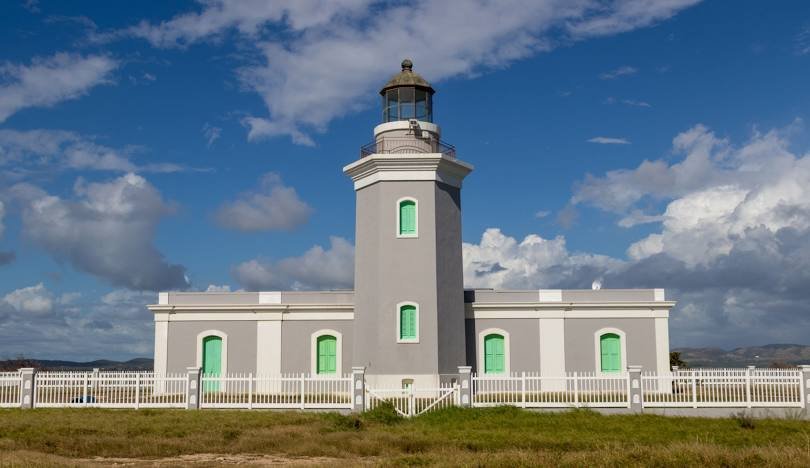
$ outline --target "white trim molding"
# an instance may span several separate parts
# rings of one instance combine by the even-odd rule
[[[670,352],[669,345],[668,322],[668,318],[655,318],[655,335],[656,347],[657,369],[658,375],[666,375],[671,371],[670,367],[669,352]]]
[[[538,292],[538,302],[562,302],[562,290],[558,289],[539,289]]]
[[[257,340],[256,375],[279,375],[281,372],[282,356],[282,334],[280,321],[257,321]]]
[[[401,198],[396,201],[395,210],[396,208],[396,229],[395,233],[397,238],[419,238],[419,203],[417,199],[413,197],[407,196]],[[414,202],[414,217],[415,215],[414,224],[415,230],[414,234],[401,234],[401,217],[400,204],[405,201],[410,201]]]
[[[222,338],[221,365],[220,367],[222,375],[227,375],[228,370],[228,338],[227,334],[219,330],[206,330],[197,334],[197,341],[196,366],[201,369],[203,364],[203,339],[209,336],[216,336]]]
[[[601,337],[606,334],[615,334],[619,336],[620,342],[620,373],[625,371],[627,367],[626,334],[620,329],[613,327],[605,327],[594,332],[595,368],[596,373],[600,375],[607,374],[601,371]]]
[[[154,371],[156,375],[165,375],[167,370],[168,358],[168,322],[155,322],[154,363]]]
[[[565,375],[565,320],[562,318],[544,318],[539,320],[540,362],[540,370],[541,376],[550,376],[555,377]]]
[[[334,375],[338,376],[342,376],[342,349],[343,347],[342,334],[336,330],[328,329],[322,329],[311,333],[311,348],[310,359],[311,363],[310,370],[311,376],[318,376],[317,367],[317,341],[319,337],[326,335],[334,336],[336,339],[336,372]],[[333,374],[322,374],[325,375],[331,375]]]
[[[420,308],[418,303],[410,301],[405,301],[397,304],[395,309],[396,325],[396,343],[410,344],[419,343],[420,335]],[[401,338],[401,319],[400,315],[402,306],[411,305],[416,308],[415,314],[416,324],[416,337],[411,339],[410,338],[406,339]]]
[[[477,371],[480,376],[485,374],[485,337],[492,334],[497,334],[503,336],[504,340],[504,374],[507,375],[511,372],[511,359],[510,350],[511,346],[510,341],[510,334],[505,330],[498,328],[487,328],[487,329],[480,331],[478,335]]]

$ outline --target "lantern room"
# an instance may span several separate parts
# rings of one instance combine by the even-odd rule
[[[402,70],[388,81],[381,90],[383,114],[383,122],[406,121],[413,119],[425,122],[433,122],[432,97],[435,91],[429,83],[417,73],[413,72],[413,62],[409,59],[404,59],[401,64]]]

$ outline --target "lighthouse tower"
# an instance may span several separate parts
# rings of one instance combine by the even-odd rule
[[[414,71],[412,61],[402,61],[402,70],[384,85],[380,92],[382,96],[382,122],[374,128],[374,141],[361,148],[359,160],[345,167],[344,172],[353,179],[356,196],[356,249],[355,258],[354,365],[365,366],[369,383],[379,388],[397,388],[411,384],[423,387],[438,385],[440,374],[457,372],[457,367],[466,363],[464,301],[461,242],[461,208],[460,191],[463,179],[474,168],[456,157],[455,149],[440,140],[440,127],[433,122],[434,88]]]

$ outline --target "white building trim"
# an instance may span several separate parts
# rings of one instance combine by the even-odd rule
[[[491,334],[498,334],[504,337],[504,374],[507,375],[511,372],[511,351],[510,334],[505,330],[498,328],[488,328],[478,333],[477,371],[479,375],[485,375],[485,337]]]
[[[538,302],[562,302],[562,290],[558,289],[539,289],[538,292]]]
[[[419,343],[420,335],[420,308],[418,303],[410,301],[405,301],[397,304],[395,310],[396,330],[396,334],[395,338],[397,343],[411,343],[409,344]],[[415,307],[416,331],[416,337],[412,339],[405,339],[401,338],[401,322],[400,313],[402,306],[411,305]]]
[[[318,375],[317,370],[317,340],[320,336],[329,335],[336,337],[336,376],[342,376],[342,351],[343,347],[342,334],[336,330],[328,329],[321,329],[311,334],[311,347],[310,362],[311,360],[310,372],[312,376]]]
[[[419,238],[419,203],[417,199],[413,197],[407,196],[401,198],[396,201],[395,210],[396,208],[396,231],[395,233],[397,238]],[[400,204],[404,201],[414,201],[415,230],[415,234],[401,234],[401,223]]]
[[[166,321],[176,322],[183,321],[316,321],[333,320],[348,321],[353,320],[354,316],[353,312],[328,312],[318,313],[302,312],[298,313],[266,312],[248,312],[202,311],[196,312],[192,311],[186,312],[172,313],[160,311],[155,311],[155,322]]]
[[[657,318],[654,320],[655,324],[655,333],[656,353],[657,371],[658,375],[667,375],[670,371],[669,349],[668,319],[664,318]]]
[[[280,321],[257,321],[257,338],[256,375],[279,375],[281,372],[282,356],[282,333]]]
[[[617,309],[607,308],[600,309],[582,308],[575,306],[569,309],[560,308],[560,306],[549,308],[532,305],[528,306],[512,303],[514,304],[503,304],[503,307],[492,308],[487,304],[483,306],[474,305],[465,307],[465,318],[470,319],[539,319],[562,318],[568,319],[587,318],[669,318],[669,307],[664,306],[659,308],[624,306],[626,307]]]
[[[156,321],[155,326],[155,339],[154,364],[154,371],[156,375],[165,375],[167,371],[168,361],[168,322],[163,321],[159,322]]]
[[[261,291],[257,294],[259,294],[259,304],[281,304],[281,291]]]
[[[626,338],[625,332],[620,329],[613,327],[606,327],[598,330],[594,333],[595,367],[595,371],[600,375],[604,374],[601,369],[601,347],[600,338],[605,334],[612,333],[618,335],[620,340],[620,372],[624,372],[628,365],[627,361]]]
[[[544,318],[539,320],[540,367],[540,372],[542,376],[552,376],[557,377],[565,375],[565,320],[562,318]]]
[[[206,330],[197,334],[197,341],[196,366],[202,369],[203,361],[203,338],[210,336],[216,336],[222,338],[221,365],[221,371],[222,375],[227,375],[228,363],[228,338],[227,334],[219,330]]]

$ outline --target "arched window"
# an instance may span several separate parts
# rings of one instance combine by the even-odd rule
[[[335,336],[329,335],[322,335],[317,338],[317,374],[337,374],[337,340]]]
[[[602,372],[620,372],[622,368],[621,340],[618,334],[612,333],[607,333],[600,336],[599,342],[600,344],[600,368]]]
[[[418,342],[419,337],[418,334],[419,327],[418,318],[418,306],[414,303],[401,303],[397,305],[398,322],[397,324],[398,336],[398,342]]]
[[[415,199],[409,198],[398,200],[398,230],[397,232],[399,237],[415,237],[418,235],[417,226],[417,204]]]
[[[489,334],[484,337],[484,373],[504,373],[506,369],[505,362],[505,355],[504,336],[499,334]]]

